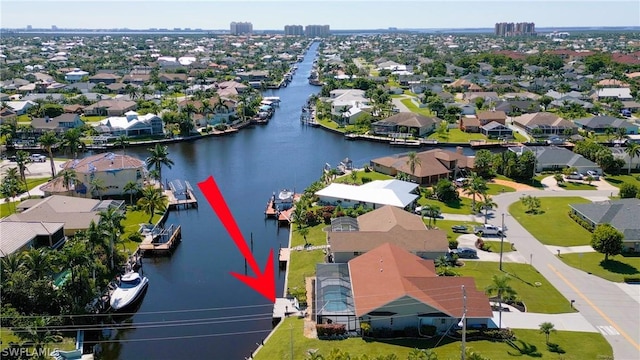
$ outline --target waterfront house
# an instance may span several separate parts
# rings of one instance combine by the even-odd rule
[[[506,119],[507,117],[505,111],[495,110],[491,110],[489,111],[478,111],[476,115],[479,121],[479,126],[483,126],[488,124],[492,122],[496,122],[500,124],[505,125]]]
[[[621,119],[609,116],[595,116],[588,118],[578,119],[574,121],[580,128],[588,132],[592,131],[597,134],[602,134],[606,133],[607,129],[612,129],[616,134],[619,129],[625,129],[625,134],[638,134],[638,125],[630,122],[624,119]]]
[[[45,195],[58,194],[72,194],[76,196],[91,197],[111,196],[115,195],[120,196],[124,194],[124,186],[130,181],[143,185],[147,173],[145,162],[136,158],[126,155],[110,153],[101,153],[84,158],[67,161],[62,167],[64,170],[71,169],[75,170],[77,177],[77,184],[70,184],[68,190],[63,181],[63,177],[57,177],[45,185],[41,188],[45,193]],[[102,179],[105,186],[103,190],[92,189],[91,181],[96,178]]]
[[[78,128],[84,125],[84,123],[78,114],[70,113],[64,113],[56,117],[51,118],[47,116],[43,118],[32,118],[31,125],[35,134],[42,134],[48,131],[53,131],[59,134],[65,133],[68,129]]]
[[[32,221],[9,221],[5,219],[0,220],[0,232],[2,235],[2,240],[0,243],[0,258],[15,253],[32,248],[47,246],[52,248],[65,241],[64,227],[64,223],[58,222]]]
[[[566,120],[552,113],[546,112],[539,112],[535,113],[525,114],[513,118],[513,124],[523,129],[528,133],[532,135],[540,135],[544,136],[553,135],[566,135],[566,131],[568,131],[572,134],[577,134],[577,126],[572,121]]]
[[[465,132],[476,133],[480,132],[480,122],[478,118],[474,116],[465,116],[460,118],[459,123],[459,129]]]
[[[488,138],[498,138],[509,139],[513,138],[513,130],[503,124],[493,121],[489,123],[480,127],[480,132]]]
[[[415,173],[412,173],[408,163],[408,155],[404,153],[374,159],[369,162],[374,171],[395,177],[398,173],[403,173],[409,175],[411,181],[421,185],[431,185],[435,184],[441,179],[446,179],[457,176],[466,171],[472,170],[474,166],[474,161],[473,157],[466,156],[459,152],[437,149],[430,150],[419,152],[415,155],[419,158],[420,164],[415,167]]]
[[[372,124],[374,134],[379,135],[390,135],[392,136],[399,133],[410,134],[417,137],[423,137],[435,130],[435,128],[442,120],[437,117],[428,117],[418,114],[410,112],[400,112],[382,120],[377,121]]]
[[[361,323],[368,323],[372,332],[388,330],[394,331],[409,328],[420,329],[424,326],[434,326],[436,333],[445,333],[460,321],[466,307],[467,326],[489,326],[493,314],[487,296],[476,288],[474,279],[470,277],[449,277],[437,276],[433,260],[425,260],[393,244],[385,243],[366,253],[351,260],[346,264],[318,264],[316,268],[316,288],[315,295],[316,323],[321,324],[329,323],[343,324],[350,330],[358,330]]]
[[[338,117],[348,117],[351,124],[356,120],[351,120],[354,114],[344,114],[353,109],[366,109],[370,108],[370,103],[369,99],[365,97],[365,91],[357,89],[338,89],[330,91],[330,97],[328,100],[331,104],[331,115]]]
[[[161,118],[155,114],[150,114],[140,115],[134,111],[129,111],[123,116],[114,116],[101,120],[95,127],[98,132],[102,134],[108,134],[115,136],[125,135],[131,137],[151,135],[164,135],[164,130],[163,123]]]
[[[112,116],[120,116],[124,115],[127,111],[135,111],[137,108],[137,103],[134,101],[125,100],[105,99],[106,100],[101,100],[91,105],[87,106],[84,110],[85,115]]]
[[[507,148],[518,155],[522,155],[525,151],[532,151],[536,158],[535,164],[536,166],[536,172],[541,172],[546,170],[551,171],[556,171],[571,167],[575,167],[579,173],[585,173],[590,170],[595,171],[602,175],[602,169],[595,163],[587,159],[582,156],[562,147],[552,146],[515,146]]]
[[[422,258],[429,259],[434,259],[447,254],[449,249],[446,232],[438,229],[427,229],[420,216],[393,206],[385,206],[362,215],[357,218],[342,217],[331,220],[331,229],[327,234],[327,242],[329,246],[332,262],[344,263],[377,247],[388,242],[398,246]]]
[[[402,208],[406,208],[415,202],[420,197],[417,193],[417,184],[394,179],[392,180],[375,180],[362,185],[353,185],[338,183],[332,183],[314,194],[319,197],[319,202],[323,204],[335,205],[339,205],[343,207],[349,207],[360,206],[375,209],[385,205],[389,205]]]
[[[587,222],[593,227],[598,225],[607,223],[614,227],[624,235],[623,246],[626,251],[640,252],[640,221],[640,199],[628,198],[629,199],[609,200],[587,204],[569,204],[571,212]]]

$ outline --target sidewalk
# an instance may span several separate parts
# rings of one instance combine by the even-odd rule
[[[539,330],[541,322],[549,322],[553,324],[555,329],[559,331],[598,332],[598,330],[586,320],[582,314],[578,313],[571,313],[555,314],[512,312],[502,312],[502,328]],[[499,323],[500,312],[494,311],[492,320],[497,327]],[[569,309],[569,304],[566,305]]]

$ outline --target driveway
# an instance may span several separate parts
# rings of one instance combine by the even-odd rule
[[[411,98],[409,96],[405,95],[401,97],[396,97],[392,98],[392,102],[395,107],[399,109],[400,112],[411,112],[408,107],[401,102],[401,100],[407,99]]]
[[[565,188],[558,186],[557,181],[555,180],[553,175],[541,179],[541,182],[543,186],[545,191],[576,191],[574,190],[566,190]],[[599,181],[592,181],[591,184],[595,186],[597,190],[608,191],[612,194],[618,192],[618,188],[612,185],[606,181],[601,177]],[[571,180],[572,182],[587,183],[586,181],[580,180]]]
[[[581,313],[548,314],[538,313],[504,311],[502,311],[502,328],[540,330],[540,323],[547,322],[554,324],[554,328],[559,331],[598,332],[598,330],[587,321]],[[498,328],[500,313],[494,310],[492,321]],[[553,335],[550,337],[553,339]]]
[[[611,282],[566,265],[551,251],[536,239],[512,217],[507,215],[505,219],[505,224],[508,229],[508,238],[525,258],[530,258],[533,266],[568,300],[575,300],[574,305],[591,325],[603,334],[605,338],[612,346],[615,359],[632,360],[637,360],[640,349],[640,298],[637,294],[637,288]],[[522,195],[530,195],[540,197],[579,196],[592,199],[597,198],[606,198],[612,194],[617,195],[617,191],[601,190],[549,191],[530,191],[506,193],[494,196],[493,200],[498,204],[498,210],[508,209],[509,205],[519,200]]]
[[[475,243],[478,237],[473,234],[465,234],[459,236],[457,239],[459,247],[469,247],[477,250],[478,259],[461,259],[464,261],[481,261],[500,262],[500,251],[499,247],[490,252],[484,251],[476,248]],[[505,246],[503,249],[503,262],[522,263],[527,263],[527,259],[517,251],[513,251]],[[494,241],[501,238],[495,238],[485,237],[482,239]],[[506,236],[503,241],[508,241]]]

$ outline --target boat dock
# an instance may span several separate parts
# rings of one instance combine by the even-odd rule
[[[279,251],[279,267],[282,269],[286,269],[286,266],[289,261],[290,257],[291,249],[289,248],[280,248]]]
[[[284,189],[276,196],[275,192],[268,200],[264,213],[266,218],[275,218],[278,222],[279,225],[289,225],[293,220],[293,212],[295,208],[295,202],[301,198],[301,194],[296,194],[292,191]]]
[[[198,206],[198,201],[189,182],[185,181],[178,180],[174,180],[168,183],[168,190],[164,190],[164,193],[167,197],[169,201],[168,205],[168,209],[179,209],[181,205],[184,209],[192,207],[197,208]]]
[[[169,228],[156,231],[146,234],[144,239],[138,248],[138,252],[144,255],[150,255],[163,256],[171,255],[176,247],[181,241],[181,225],[176,226],[172,225]]]

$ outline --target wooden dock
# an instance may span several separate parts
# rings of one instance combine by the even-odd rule
[[[289,248],[280,248],[279,251],[279,267],[282,269],[286,269],[286,266],[288,262],[289,262],[291,249]]]
[[[181,225],[176,226],[172,225],[168,228],[163,230],[158,234],[147,234],[137,250],[144,255],[151,255],[164,256],[171,255],[176,247],[181,241]]]
[[[181,181],[173,181],[168,184],[169,189],[163,191],[167,197],[169,201],[168,205],[168,209],[178,209],[182,206],[184,209],[191,207],[198,208],[198,201],[194,193],[192,188],[189,183],[185,181],[183,185]],[[177,194],[178,195],[185,198],[178,198]]]

